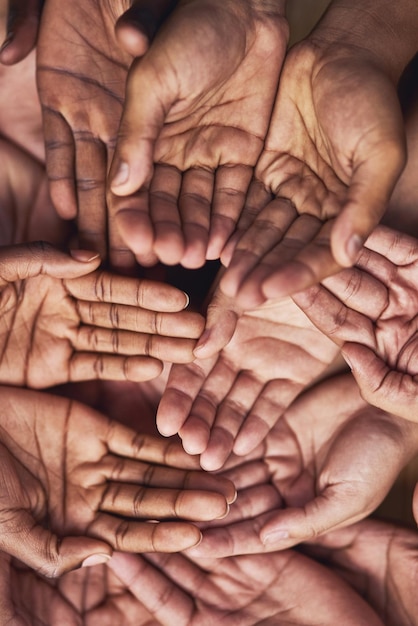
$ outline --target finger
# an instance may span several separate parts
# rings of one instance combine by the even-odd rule
[[[144,188],[136,193],[126,197],[120,198],[109,192],[108,195],[109,217],[109,226],[112,233],[112,246],[119,240],[130,250],[140,265],[146,267],[154,265],[158,259],[153,249],[154,241],[154,231],[149,212],[149,192],[148,188]],[[116,244],[120,249],[120,244]]]
[[[331,236],[331,244],[333,256],[341,266],[351,266],[356,262],[362,247],[367,238],[382,217],[389,202],[395,184],[400,175],[405,163],[405,141],[400,126],[397,138],[391,141],[383,141],[375,148],[376,154],[367,155],[359,164],[354,164],[354,173],[349,188],[347,201],[336,220]],[[399,110],[399,104],[394,105]]]
[[[219,259],[226,243],[237,226],[238,221],[244,207],[246,196],[254,168],[242,165],[234,165],[219,167],[216,173],[210,224],[210,229],[208,250],[206,255],[207,259]]]
[[[179,263],[184,253],[184,239],[179,212],[178,203],[182,177],[180,171],[173,167],[160,165],[156,165],[150,188],[150,215],[153,225],[155,235],[154,242],[154,251],[160,261],[167,265],[175,265]]]
[[[13,65],[23,60],[36,45],[40,17],[42,9],[42,4],[41,0],[9,0],[6,37],[0,49],[0,63],[7,65]]]
[[[109,176],[111,190],[114,194],[124,196],[131,194],[138,190],[143,186],[149,184],[152,178],[155,145],[164,123],[165,118],[174,101],[176,96],[172,94],[170,82],[164,80],[166,68],[155,64],[155,60],[148,60],[146,56],[142,59],[134,61],[130,69],[127,80],[125,107],[121,119],[117,144]]]
[[[370,235],[365,244],[368,250],[376,252],[379,256],[376,257],[380,263],[382,258],[385,259],[398,266],[408,265],[416,258],[417,252],[417,242],[416,238],[394,230],[385,226],[379,225]],[[362,262],[362,257],[359,258]]]
[[[114,549],[125,552],[175,552],[184,550],[199,543],[201,539],[201,533],[197,527],[187,522],[138,522],[122,520],[107,514],[103,513],[97,516],[95,520],[89,527],[89,533],[109,543]]]
[[[243,282],[250,273],[261,261],[268,252],[282,240],[290,226],[298,217],[296,210],[289,201],[276,198],[263,209],[242,237],[236,247],[230,263],[220,282],[220,288],[225,295],[232,298],[236,296]]]
[[[72,340],[72,347],[79,352],[94,352],[103,354],[110,353],[129,356],[133,355],[137,356],[142,355],[148,357],[152,357],[165,362],[188,363],[194,360],[193,349],[196,341],[189,339],[166,337],[117,330],[107,330],[84,326],[77,330],[76,337]]]
[[[227,297],[217,288],[208,306],[206,314],[206,326],[193,352],[197,358],[205,360],[217,355],[228,344],[232,337],[236,328],[237,323],[242,310],[236,306],[235,300]]]
[[[75,148],[75,169],[78,211],[77,225],[78,229],[78,240],[80,247],[95,250],[99,252],[103,260],[107,258],[107,224],[105,187],[106,181],[106,149],[102,142],[87,132],[74,132]]]
[[[176,312],[181,311],[188,305],[189,299],[184,292],[168,284],[144,279],[120,276],[106,272],[97,272],[87,276],[82,280],[66,281],[66,286],[73,296],[81,300],[124,304],[162,312]]]
[[[413,496],[413,513],[415,521],[418,525],[418,482],[415,486]]]
[[[345,343],[342,352],[344,358],[347,362],[359,387],[362,397],[370,404],[407,420],[417,421],[417,400],[418,384],[414,376],[402,371],[394,371],[371,349],[363,345],[355,343]]]
[[[125,517],[141,518],[149,520],[174,519],[179,518],[193,521],[207,521],[219,518],[224,518],[228,512],[228,504],[222,494],[200,490],[184,489],[166,489],[162,487],[155,489],[140,486],[114,483],[109,483],[100,505],[100,510]]]
[[[150,354],[160,346],[182,346],[181,342],[172,342],[163,340],[163,337],[171,338],[197,339],[202,331],[203,319],[199,314],[186,311],[178,313],[160,313],[125,305],[101,303],[91,303],[80,300],[77,304],[77,310],[82,322],[97,328],[82,328],[77,332],[81,334],[80,340],[88,341],[88,333],[93,332],[90,343],[93,348],[95,340],[108,342],[108,347],[111,347],[112,336],[107,333],[101,333],[99,328],[133,331],[143,333],[143,337],[137,337],[136,342],[137,347],[142,340],[143,349],[148,350]],[[116,346],[119,339],[127,346],[125,339],[130,339],[122,333],[115,333],[113,337]],[[182,345],[190,348],[192,342],[186,342]]]
[[[2,549],[35,570],[42,575],[51,578],[56,578],[69,571],[85,566],[108,562],[112,552],[108,544],[97,539],[84,537],[70,537],[60,538],[48,530],[39,526],[27,511],[20,510],[12,516],[10,522],[2,523],[2,535],[0,543]],[[12,520],[12,527],[8,532],[7,526]],[[19,541],[16,541],[16,532],[19,536]]]
[[[194,401],[198,394],[207,376],[216,361],[216,357],[213,359],[208,359],[201,362],[196,362],[189,365],[173,365],[170,372],[166,387],[157,409],[156,423],[158,429],[161,434],[168,437],[177,434],[190,414]]]
[[[101,463],[101,469],[106,477],[107,481],[128,482],[153,487],[171,489],[185,489],[215,492],[222,495],[229,504],[236,499],[236,490],[232,481],[226,477],[210,474],[206,472],[184,470],[171,467],[161,466],[114,456],[109,454]]]
[[[46,167],[49,183],[50,196],[56,210],[62,219],[75,219],[78,213],[78,209],[75,182],[75,146],[71,128],[60,113],[43,105],[43,121],[46,155]],[[48,70],[39,65],[37,69],[41,101],[42,101],[42,90],[43,72]]]
[[[6,282],[12,282],[42,275],[46,275],[58,278],[69,278],[82,276],[95,270],[100,263],[100,257],[94,252],[77,250],[73,251],[72,255],[59,251],[49,244],[44,242],[36,242],[28,244],[18,244],[13,246],[0,248],[0,280]]]
[[[120,45],[126,52],[134,57],[138,57],[142,56],[146,53],[153,38],[159,26],[168,14],[173,4],[173,0],[135,0],[132,5],[117,21],[115,27],[116,37]]]
[[[342,302],[322,286],[316,286],[294,295],[293,298],[296,303],[318,329],[340,346],[346,341],[357,341],[374,349],[374,336],[373,321],[366,316],[349,308]]]
[[[71,356],[69,367],[69,382],[76,382],[92,380],[105,380],[141,382],[154,379],[159,376],[163,368],[163,364],[159,361],[151,357],[129,356],[119,356],[102,354],[76,353]]]
[[[184,173],[179,201],[179,207],[185,241],[185,248],[181,263],[184,267],[194,269],[205,265],[210,223],[214,176],[213,172],[202,168],[189,169]]]
[[[131,554],[116,553],[108,565],[127,588],[145,607],[162,626],[173,626],[173,610],[175,614],[176,626],[188,626],[194,610],[194,600],[187,594],[171,579],[164,575],[161,570],[137,555]],[[167,600],[162,601],[163,597]]]

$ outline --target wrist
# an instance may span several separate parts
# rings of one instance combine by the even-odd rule
[[[308,38],[314,45],[322,50],[326,55],[333,54],[340,56],[355,56],[370,62],[378,66],[397,83],[403,71],[418,49],[418,8],[416,0],[400,0],[394,3],[390,0],[335,0]]]

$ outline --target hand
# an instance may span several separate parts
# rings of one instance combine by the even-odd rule
[[[418,301],[416,287],[418,268],[417,240],[406,235],[381,226],[369,237],[355,269],[346,270],[324,282],[323,286],[317,286],[295,296],[295,301],[322,331],[343,347],[343,355],[349,363],[364,398],[371,404],[409,420],[418,421],[416,416],[418,384],[416,378],[418,372],[416,323],[418,311]]]
[[[13,626],[32,626],[37,623],[46,626],[54,626],[65,623],[66,626],[79,626],[84,623],[93,626],[133,626],[160,626],[159,622],[153,620],[150,614],[105,565],[71,572],[55,580],[47,579],[3,553],[0,556],[0,587],[2,591],[0,605],[2,621]]]
[[[317,378],[336,357],[338,350],[329,339],[315,329],[289,298],[269,303],[239,317],[237,321],[230,301],[218,293],[209,306],[206,332],[212,335],[208,339],[213,355],[208,358],[199,358],[187,365],[174,365],[170,372],[166,389],[161,399],[157,414],[157,426],[162,434],[169,436],[178,432],[187,451],[192,454],[199,454],[202,467],[210,471],[222,467],[231,453],[246,455],[258,446],[296,396]],[[196,354],[208,351],[210,346],[206,344]]]
[[[106,561],[112,548],[135,552],[159,550],[167,552],[192,546],[200,540],[200,531],[186,520],[200,521],[224,516],[236,494],[233,485],[227,480],[196,471],[199,462],[182,451],[180,444],[141,434],[108,419],[91,409],[68,399],[13,388],[1,387],[0,392],[1,501],[0,514],[0,548],[46,576],[55,577],[71,569]],[[161,521],[172,518],[180,521]]]
[[[405,161],[405,140],[403,123],[396,90],[396,82],[379,60],[363,49],[361,41],[351,45],[335,42],[331,45],[320,30],[288,52],[281,76],[279,90],[265,146],[254,175],[273,194],[273,199],[257,209],[259,214],[251,225],[243,212],[243,224],[237,226],[242,235],[237,244],[225,250],[222,260],[228,269],[221,282],[221,289],[244,309],[255,307],[267,299],[295,293],[336,272],[340,267],[354,264],[365,240],[382,216]],[[250,202],[249,209],[253,217],[254,207]]]
[[[263,460],[269,471],[269,482],[274,485],[283,504],[272,511],[268,500],[257,503],[257,514],[253,514],[252,501],[246,498],[230,508],[231,524],[226,517],[221,526],[205,529],[201,544],[189,552],[196,557],[219,557],[248,553],[258,553],[284,549],[313,538],[331,530],[351,524],[367,516],[382,502],[401,470],[417,454],[418,430],[416,425],[369,406],[360,397],[355,382],[349,374],[335,378],[331,378],[308,391],[294,402],[267,436],[259,450],[252,453],[250,458]],[[239,466],[223,474],[239,484],[236,478]],[[247,472],[245,458],[241,470]]]
[[[122,268],[132,265],[133,256],[120,239],[112,221],[108,223],[106,204],[106,177],[112,157],[122,111],[127,73],[133,57],[143,54],[148,45],[148,37],[159,16],[156,12],[166,10],[169,0],[138,0],[130,3],[130,7],[125,15],[127,3],[122,0],[110,3],[101,3],[79,0],[64,5],[60,0],[46,0],[43,12],[37,52],[37,73],[39,92],[43,110],[47,168],[52,200],[61,217],[68,219],[77,218],[80,247],[97,250],[104,260],[107,255],[107,239],[111,263]],[[145,30],[139,26],[143,17],[145,21]],[[130,51],[122,50],[120,42]]]
[[[140,265],[148,265],[160,260],[166,264],[180,264],[190,268],[200,267],[208,259],[218,258],[239,217],[255,164],[263,146],[288,37],[288,29],[284,14],[284,1],[273,3],[262,0],[180,0],[157,34],[148,52],[132,64],[127,83],[127,95],[110,176],[111,191],[121,197],[121,202],[112,206],[112,216],[126,245],[133,251]],[[122,203],[122,198],[137,191],[137,202]]]
[[[203,327],[203,319],[196,313],[182,311],[187,304],[186,294],[168,285],[151,281],[122,277],[94,270],[101,260],[93,252],[73,251],[73,257],[42,243],[0,248],[0,382],[8,384],[41,388],[72,381],[103,379],[142,381],[158,376],[164,366],[161,360],[187,362],[193,359],[193,346]]]
[[[133,594],[163,626],[203,626],[207,624],[227,624],[231,626],[249,626],[260,624],[268,626],[313,625],[318,623],[333,626],[340,621],[346,625],[383,626],[374,611],[341,579],[322,566],[293,551],[284,551],[271,554],[200,560],[189,559],[183,555],[150,555],[143,558],[137,555],[115,554],[109,563],[110,567]],[[303,601],[301,601],[301,589],[303,589]]]
[[[418,602],[416,594],[416,583],[418,539],[417,532],[395,524],[369,519],[347,528],[325,535],[308,549],[311,553],[347,580],[376,611],[386,626],[408,626],[414,623],[418,610]]]

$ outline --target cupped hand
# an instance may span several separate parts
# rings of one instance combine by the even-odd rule
[[[295,301],[318,327],[343,348],[343,355],[349,363],[363,396],[369,403],[409,420],[418,421],[417,406],[418,343],[417,338],[418,298],[416,288],[418,273],[418,256],[416,239],[380,225],[369,238],[355,268],[345,270],[317,286],[295,296]]]
[[[247,228],[248,219],[243,215],[242,236],[235,245],[226,249],[223,260],[229,267],[220,285],[226,295],[236,298],[239,305],[248,309],[267,299],[297,292],[336,272],[340,267],[354,264],[367,237],[382,217],[405,160],[405,144],[404,129],[395,82],[362,46],[329,45],[312,36],[293,47],[286,56],[274,110],[264,149],[256,167],[255,176],[273,195],[273,199],[262,208],[251,225]]]
[[[378,520],[369,519],[346,528],[325,535],[309,546],[309,552],[346,579],[355,590],[362,595],[378,614],[386,626],[409,626],[415,623],[418,612],[418,601],[416,593],[418,578],[418,538],[416,530]]]
[[[161,626],[105,565],[70,572],[57,579],[47,579],[40,574],[25,566],[5,553],[0,553],[0,586],[1,592],[0,609],[3,622],[15,626],[33,626],[38,623],[44,626],[55,626],[63,624],[67,626],[137,626]]]
[[[238,496],[238,512],[231,507],[229,525],[227,517],[220,526],[204,530],[202,543],[190,552],[196,557],[223,556],[279,550],[307,541],[328,531],[351,524],[367,516],[382,502],[401,470],[417,454],[418,430],[416,425],[370,406],[362,399],[351,374],[327,379],[298,398],[284,414],[251,457],[262,459],[268,468],[270,479],[283,503],[274,510],[260,508],[254,516],[250,499],[241,504]],[[247,471],[245,461],[241,460],[243,472]],[[239,467],[234,467],[233,476],[237,474]]]
[[[230,481],[198,471],[198,460],[187,455],[178,443],[138,433],[77,402],[47,394],[3,386],[0,390],[0,445],[2,450],[0,467],[2,476],[0,520],[1,531],[0,548],[49,578],[55,577],[71,569],[106,561],[113,549],[138,552],[159,550],[167,552],[193,546],[200,540],[200,530],[186,520],[200,521],[225,516],[229,503],[235,498],[235,489]]]
[[[338,348],[311,324],[309,320],[289,298],[268,303],[236,319],[231,301],[218,293],[209,305],[206,332],[211,333],[205,346],[195,351],[195,355],[219,348],[210,358],[198,358],[188,365],[173,365],[157,413],[157,425],[161,433],[167,436],[178,432],[186,451],[199,455],[202,467],[211,471],[222,467],[231,453],[246,455],[257,447],[297,395],[321,375],[338,354]]]
[[[127,74],[134,55],[139,56],[147,49],[154,25],[169,4],[169,0],[137,0],[131,3],[126,14],[127,3],[122,0],[102,3],[80,0],[65,5],[59,0],[46,0],[43,12],[37,51],[37,76],[40,99],[42,104],[46,150],[46,162],[52,200],[61,217],[70,219],[77,218],[79,245],[99,252],[104,260],[108,253],[113,264],[122,268],[132,265],[133,257],[118,235],[113,223],[108,221],[106,198],[106,177],[112,157],[123,107]]]
[[[284,551],[267,555],[259,554],[219,559],[189,559],[183,555],[148,555],[143,558],[136,555],[115,554],[109,563],[109,567],[113,570],[135,597],[139,599],[155,618],[164,626],[203,626],[207,624],[218,624],[224,626],[252,626],[258,624],[269,626],[311,625],[318,624],[333,626],[340,621],[346,625],[358,626],[365,625],[381,626],[382,623],[367,603],[336,575],[317,563],[293,551]]]
[[[218,258],[226,240],[233,231],[244,204],[244,200],[256,161],[263,147],[288,37],[283,2],[272,3],[258,0],[243,3],[238,0],[181,0],[161,27],[147,53],[132,64],[127,83],[126,100],[110,175],[111,191],[121,197],[112,209],[112,216],[123,240],[141,264],[151,264],[158,259],[167,264],[180,263],[186,267],[198,268],[208,259]],[[127,204],[123,197],[137,192],[137,201]]]
[[[193,348],[203,328],[203,319],[196,313],[183,311],[188,301],[185,293],[166,284],[114,275],[95,270],[100,262],[98,255],[85,251],[74,251],[71,256],[43,243],[0,247],[0,381],[4,384],[23,385],[40,388],[72,381],[100,379],[129,380],[140,381],[158,376],[163,367],[162,361],[188,362],[193,359]]]

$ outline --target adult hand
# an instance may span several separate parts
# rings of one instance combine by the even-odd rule
[[[6,65],[13,65],[23,60],[35,46],[37,38],[40,17],[44,0],[9,0],[6,21],[6,36],[0,48],[0,63]]]
[[[416,286],[418,275],[417,240],[380,225],[369,238],[355,268],[344,271],[305,292],[295,295],[295,300],[317,326],[343,348],[343,355],[349,363],[363,396],[369,403],[409,420],[418,421],[416,396],[418,391],[417,327],[418,301]]]
[[[381,626],[381,621],[365,601],[337,576],[313,561],[291,550],[265,555],[260,554],[220,559],[188,559],[185,555],[157,556],[150,555],[143,558],[136,555],[115,554],[109,563],[109,567],[113,570],[135,597],[139,599],[155,618],[164,626],[203,626],[207,624],[226,624],[230,626],[249,626],[260,624],[268,626],[313,625],[319,623],[332,626],[342,620],[345,625],[365,625]]]
[[[273,3],[262,0],[180,0],[157,34],[148,52],[132,64],[127,83],[127,95],[110,176],[111,191],[122,200],[111,211],[123,240],[142,265],[152,264],[158,259],[167,264],[180,264],[190,268],[200,267],[208,259],[217,259],[240,215],[256,161],[263,147],[288,37],[288,29],[284,14],[284,0]],[[137,192],[137,202],[126,205],[122,198]]]
[[[236,320],[231,301],[218,293],[209,306],[207,332],[211,332],[210,348],[216,352],[209,358],[198,358],[188,365],[173,365],[157,413],[157,425],[161,433],[168,436],[178,432],[187,451],[193,454],[200,454],[201,466],[210,471],[222,467],[232,451],[240,455],[246,455],[258,446],[296,396],[317,378],[337,356],[338,350],[332,342],[317,330],[289,298],[269,303],[241,316]],[[210,347],[206,343],[205,352]]]
[[[224,516],[236,493],[231,482],[196,470],[199,462],[185,453],[180,444],[141,434],[107,418],[84,405],[64,398],[3,386],[0,390],[0,425],[1,469],[0,548],[46,576],[55,577],[71,569],[106,561],[113,548],[126,551],[181,550],[196,544],[200,539],[200,532],[196,526],[183,520],[200,521]]]
[[[416,531],[391,523],[369,519],[349,527],[325,535],[317,540],[308,551],[347,580],[350,584],[375,610],[386,626],[408,626],[416,621],[418,610],[418,600],[416,596],[418,540]]]
[[[268,501],[262,513],[263,502],[255,516],[252,511],[251,500],[237,498],[237,512],[231,507],[231,524],[226,517],[221,526],[204,530],[202,543],[190,552],[195,557],[215,557],[280,550],[311,539],[328,531],[351,524],[367,516],[382,502],[404,465],[416,455],[418,442],[417,426],[366,404],[361,398],[354,380],[349,374],[339,377],[331,378],[308,391],[297,399],[276,424],[257,451],[253,452],[250,458],[263,460],[269,471],[270,479],[283,503],[271,511]],[[245,463],[241,459],[243,473],[247,471]],[[237,474],[239,467],[233,469],[233,476]],[[224,475],[231,477],[228,470]]]
[[[383,215],[406,158],[404,129],[396,87],[401,72],[415,52],[418,17],[415,3],[407,0],[395,5],[384,0],[351,3],[349,7],[343,0],[335,0],[323,20],[307,39],[293,47],[286,57],[272,119],[263,152],[256,167],[255,176],[273,195],[273,200],[262,207],[253,223],[243,213],[242,238],[224,251],[223,262],[229,267],[220,285],[225,294],[236,299],[239,306],[247,309],[256,306],[265,300],[297,292],[336,272],[339,267],[354,265],[365,240]],[[254,206],[249,204],[250,217],[254,218]],[[392,44],[399,53],[394,55]]]
[[[20,245],[0,248],[0,379],[3,384],[23,385],[38,388],[74,381],[100,379],[131,380],[140,381],[158,376],[163,367],[162,360],[184,362],[192,360],[195,341],[202,331],[204,321],[199,314],[181,310],[187,305],[187,295],[172,286],[152,281],[123,277],[102,272],[93,272],[101,260],[94,252],[74,251],[71,256],[40,242],[33,244]]]
[[[64,4],[59,0],[46,0],[43,12],[37,52],[37,79],[43,111],[47,167],[52,200],[61,217],[68,219],[77,218],[80,247],[96,250],[105,258],[109,249],[110,258],[113,264],[122,268],[130,266],[134,260],[130,252],[120,239],[112,221],[108,223],[106,203],[106,177],[112,157],[123,107],[126,76],[134,56],[144,54],[156,23],[169,4],[169,0],[138,0],[131,2],[127,12],[127,3],[122,0],[110,3],[76,0],[70,4]]]
[[[1,592],[0,609],[3,622],[15,626],[32,626],[37,623],[46,626],[55,626],[60,623],[69,626],[79,626],[83,624],[90,626],[133,626],[160,626],[159,622],[155,621],[150,614],[105,565],[70,572],[57,579],[46,579],[38,573],[28,568],[5,553],[0,553],[0,586]]]

